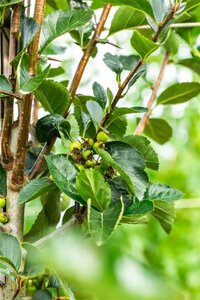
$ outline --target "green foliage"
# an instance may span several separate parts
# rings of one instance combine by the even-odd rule
[[[0,232],[0,263],[4,262],[2,260],[2,259],[6,259],[6,261],[9,264],[17,271],[19,270],[21,263],[21,259],[22,255],[20,245],[17,239],[13,236],[9,234]]]
[[[12,86],[10,82],[4,75],[0,75],[0,89],[8,92],[12,92]],[[5,97],[5,96],[4,94],[0,94],[0,98]]]
[[[132,46],[138,53],[142,58],[146,58],[159,47],[158,45],[152,42],[152,41],[145,37],[137,31],[134,31],[132,36],[131,43]]]

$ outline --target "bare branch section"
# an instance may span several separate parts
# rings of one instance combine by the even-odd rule
[[[147,106],[149,110],[148,112],[144,114],[144,115],[140,121],[134,134],[137,135],[138,135],[142,134],[148,122],[149,116],[150,116],[152,112],[152,108],[155,101],[158,90],[160,85],[163,78],[165,69],[169,61],[169,55],[170,54],[166,53],[160,70],[158,77],[153,88],[153,90],[150,98],[148,102]]]
[[[33,94],[28,94],[22,98],[21,109],[19,120],[19,125],[18,140],[14,160],[13,168],[9,184],[10,188],[14,190],[19,190],[23,184],[24,180],[24,172],[27,147],[28,138],[31,114],[32,102]],[[37,66],[40,30],[32,42],[29,48],[29,72],[31,75],[35,75]],[[44,12],[46,1],[44,0],[36,0],[35,5],[34,19],[40,24],[42,24],[44,16]]]
[[[65,114],[64,112],[64,117],[67,117],[70,107],[73,102],[75,95],[81,80],[85,69],[93,51],[103,30],[105,23],[107,19],[112,6],[110,5],[112,4],[106,4],[104,8],[98,24],[96,29],[92,38],[88,44],[81,59],[74,76],[70,87],[71,100],[69,105],[66,109]],[[29,179],[32,179],[37,176],[37,175],[40,171],[44,163],[44,156],[48,154],[51,150],[55,142],[56,138],[52,138],[50,142],[46,144],[41,152],[39,157],[36,163],[31,171],[29,175]]]
[[[11,130],[13,119],[13,109],[14,97],[22,99],[13,93],[9,92],[1,91],[0,92],[8,96],[4,103],[4,112],[3,125],[1,139],[1,162],[3,167],[7,170],[11,170],[13,161],[13,157],[12,152],[10,146],[10,140]],[[10,34],[9,43],[9,63],[14,59],[17,53],[17,44],[19,32],[20,22],[21,4],[15,6],[11,14]],[[12,65],[8,65],[8,70],[9,78],[12,84],[13,90],[15,90],[16,85],[16,81],[14,77],[14,71]]]

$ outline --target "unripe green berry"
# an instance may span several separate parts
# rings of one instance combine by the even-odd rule
[[[79,141],[75,141],[71,143],[69,147],[71,152],[75,150],[81,150],[82,149],[82,145]]]
[[[82,157],[86,160],[91,157],[92,157],[92,151],[90,150],[85,150],[82,155],[84,156]]]
[[[95,141],[93,148],[94,150],[98,150],[99,148],[103,148],[101,149],[105,148],[105,144],[101,141],[97,141],[96,143]]]
[[[4,223],[2,224],[8,223],[9,220],[7,214],[3,212],[0,212],[0,223]]]
[[[4,197],[2,196],[0,196],[0,208],[2,208],[6,205],[6,201]]]
[[[53,182],[54,180],[52,175],[51,174],[48,178],[49,180]]]
[[[84,168],[85,167],[81,164],[76,164],[76,166],[81,172]]]
[[[88,167],[95,167],[96,165],[96,161],[92,160],[88,160],[85,162],[85,166]]]
[[[97,136],[97,141],[100,141],[105,143],[105,141],[106,143],[108,139],[108,135],[103,131],[102,131],[98,133]]]

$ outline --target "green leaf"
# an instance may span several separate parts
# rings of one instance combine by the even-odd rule
[[[139,11],[138,11],[133,8],[126,6],[121,6],[116,12],[112,21],[110,28],[109,35],[116,33],[122,30],[129,29],[133,28],[133,27],[141,25],[145,19],[145,15]]]
[[[77,175],[76,184],[77,190],[80,195],[86,202],[90,199],[91,199],[91,205],[96,208],[101,212],[105,211],[108,207],[110,203],[111,199],[111,190],[109,185],[105,180],[102,174],[96,170],[94,169],[84,169]]]
[[[14,276],[16,273],[16,269],[13,263],[8,259],[4,257],[1,257],[0,255],[0,270],[1,274],[2,274],[9,277],[14,280],[14,277],[11,276]]]
[[[114,108],[114,109],[108,121],[108,125],[110,124],[117,119],[122,116],[125,115],[129,114],[142,113],[148,112],[148,108],[136,106],[137,107],[126,108],[128,107],[118,107]]]
[[[60,114],[62,115],[65,111],[69,104],[70,100],[69,93],[67,89],[61,84],[52,80],[45,80],[39,87],[35,92],[35,97],[36,95],[37,100],[39,100],[42,105],[44,109],[51,113]]]
[[[146,0],[139,0],[141,1],[135,0],[112,0],[108,3],[110,3],[113,5],[124,5],[129,6],[133,8],[149,15],[153,17],[153,12],[150,3]],[[97,0],[99,1],[93,0],[93,2],[91,8],[94,9],[99,8],[103,6],[108,2],[105,0]]]
[[[23,2],[23,0],[1,0],[0,7],[0,8],[3,7],[10,6]]]
[[[146,58],[153,52],[157,49],[158,49],[159,45],[153,42],[147,38],[142,35],[142,34],[137,31],[134,31],[131,40],[131,44],[134,49],[139,53],[142,58]]]
[[[50,65],[47,67],[42,71],[34,76],[31,76],[29,73],[29,60],[27,55],[23,55],[20,61],[17,71],[18,76],[19,80],[20,92],[23,94],[28,94],[33,92],[38,89],[38,88],[40,85],[46,78],[48,74],[50,69]]]
[[[161,22],[166,14],[167,12],[166,2],[161,0],[162,1],[158,0],[151,0],[150,2],[152,7],[155,18],[158,22]]]
[[[171,230],[174,224],[175,218],[176,217],[175,212],[174,204],[172,203],[168,203],[164,201],[154,201],[154,210],[152,213],[152,214],[159,222],[162,227],[165,231],[166,233],[170,233]]]
[[[168,53],[170,53],[174,55],[177,54],[178,50],[179,50],[180,42],[178,35],[174,32],[176,31],[171,30],[169,35],[167,39],[164,44],[164,46]]]
[[[28,277],[35,277],[42,274],[47,266],[44,264],[44,260],[40,251],[38,248],[28,243],[22,243],[22,247],[26,250],[26,254],[25,261],[24,269],[23,273]]]
[[[184,10],[186,12],[196,7],[197,6],[199,6],[200,4],[199,0],[187,0],[187,2],[186,6]]]
[[[35,293],[32,298],[32,300],[42,300],[40,299],[45,300],[52,300],[52,295],[49,290],[45,289],[44,290],[40,290]]]
[[[93,92],[96,99],[98,103],[101,107],[103,110],[106,107],[107,99],[106,91],[104,89],[99,83],[95,82],[94,81],[93,88]]]
[[[193,71],[197,73],[199,75],[200,75],[200,71],[199,73],[200,67],[200,58],[196,57],[192,57],[194,58],[189,58],[178,61],[180,62],[177,63],[185,67],[189,68]]]
[[[131,145],[137,149],[141,154],[144,157],[145,161],[146,167],[154,170],[158,170],[159,166],[159,162],[157,153],[155,151],[152,147],[150,142],[146,137],[142,136],[138,136],[128,135],[130,136],[126,136],[121,140]]]
[[[159,118],[152,118],[150,119],[149,119],[148,123],[145,128],[144,133],[151,138],[160,144],[164,144],[164,143],[168,142],[172,135],[172,129],[170,125],[164,120]]]
[[[110,164],[113,168],[117,170],[123,179],[127,184],[131,192],[136,194],[138,199],[142,199],[147,186],[148,180],[148,175],[144,172],[145,164],[144,159],[139,152],[130,145],[126,143],[120,142],[110,142],[106,144],[106,149],[108,152],[99,148],[98,153],[102,158],[106,162]]]
[[[66,33],[74,30],[86,24],[92,18],[93,12],[90,10],[69,10],[65,11],[61,10],[58,10],[54,12],[45,17],[42,27],[41,37],[40,52],[42,52],[46,46],[56,38]]]
[[[107,66],[109,68],[114,72],[117,74],[121,74],[122,70],[123,72],[123,67],[118,57],[119,56],[113,55],[112,54],[107,52],[104,56],[103,62],[104,60],[104,62]]]
[[[159,200],[167,202],[172,202],[178,200],[183,197],[183,193],[180,191],[167,185],[163,184],[150,184],[146,192],[144,197],[147,199],[154,200]]]
[[[61,193],[59,189],[57,188],[55,188],[55,189],[48,193],[46,198],[46,202],[45,209],[46,217],[48,218],[48,222],[50,226],[52,226],[57,225],[59,221],[61,216],[61,212],[60,197]]]
[[[12,87],[11,83],[4,75],[0,75],[0,90],[6,91],[8,92],[12,92]],[[5,97],[7,96],[3,94],[0,94],[0,98]]]
[[[2,257],[10,260],[15,267],[16,270],[18,271],[20,267],[21,263],[22,255],[20,245],[17,239],[13,236],[9,234],[0,232],[0,257]]]
[[[124,210],[126,213],[126,210],[132,203],[131,195],[129,195],[128,188],[126,183],[121,176],[114,176],[113,178],[108,180],[108,182],[110,186],[112,194],[111,204],[112,206],[112,203],[118,201],[122,198],[124,205]]]
[[[143,216],[152,212],[154,207],[153,202],[148,200],[142,200],[144,201],[139,201],[141,202],[134,203],[130,206],[128,208],[125,215],[131,217],[131,216],[135,216],[139,217]]]
[[[58,129],[58,126],[59,122],[63,121],[64,119],[61,115],[55,114],[49,114],[51,115],[47,115],[40,119],[38,121],[36,125],[36,135],[38,142],[42,143],[50,141],[52,137],[60,137]]]
[[[128,85],[128,90],[135,84],[140,77],[146,73],[146,65],[142,65],[135,74],[130,81]]]
[[[7,192],[7,175],[5,170],[0,164],[0,195],[1,195],[5,196]]]
[[[115,119],[115,120],[111,122],[107,125],[107,129],[110,133],[112,138],[116,139],[116,140],[120,139],[126,134],[127,126],[127,120],[125,116],[121,116]]]
[[[90,100],[91,101],[87,101],[86,106],[88,111],[95,126],[98,126],[101,122],[103,118],[103,111],[101,107],[97,102]]]
[[[187,101],[188,101],[196,96],[200,93],[200,84],[196,82],[185,82],[181,83],[177,83],[169,87],[159,95],[157,102],[159,104],[167,105],[170,104],[176,104],[183,103]]]
[[[46,159],[48,167],[50,172],[53,177],[55,183],[58,187],[60,190],[73,199],[78,201],[83,204],[84,202],[80,195],[78,195],[75,184],[76,180],[77,173],[78,171],[68,158],[67,156],[61,155],[53,155],[49,156],[46,156]]]
[[[137,63],[140,57],[137,55],[131,55],[127,56],[121,55],[119,56],[118,57],[118,58],[121,63],[123,67],[123,70],[131,71],[136,63]]]
[[[71,142],[72,141],[76,140],[80,134],[79,131],[79,126],[77,121],[74,115],[73,116],[72,114],[67,117],[67,120],[62,120],[64,121],[59,122],[58,128],[61,138],[63,146],[67,149],[68,149]]]
[[[25,203],[30,201],[47,192],[51,191],[55,189],[55,184],[48,179],[47,177],[42,177],[44,178],[39,178],[31,180],[30,182],[23,187],[19,194],[19,198],[18,199],[19,203]]]
[[[89,232],[93,241],[99,246],[100,246],[106,242],[111,236],[117,227],[123,215],[124,207],[123,201],[121,200],[114,202],[107,210],[103,212],[99,212],[92,208],[91,200],[89,198],[88,203],[88,226]]]

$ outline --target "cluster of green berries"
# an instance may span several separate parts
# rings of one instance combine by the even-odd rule
[[[0,223],[3,223],[4,224],[8,222],[8,217],[6,213],[1,211],[0,212]],[[6,204],[6,200],[5,197],[1,196],[0,197],[0,209],[4,208]]]
[[[81,141],[75,141],[70,144],[70,154],[73,159],[76,162],[76,166],[80,169],[78,170],[82,170],[85,168],[92,168],[96,167],[99,163],[99,159],[95,159],[95,151],[100,148],[105,148],[105,144],[104,143],[108,141],[108,136],[105,132],[101,131],[97,135],[95,143],[94,140],[90,138],[82,138]]]

